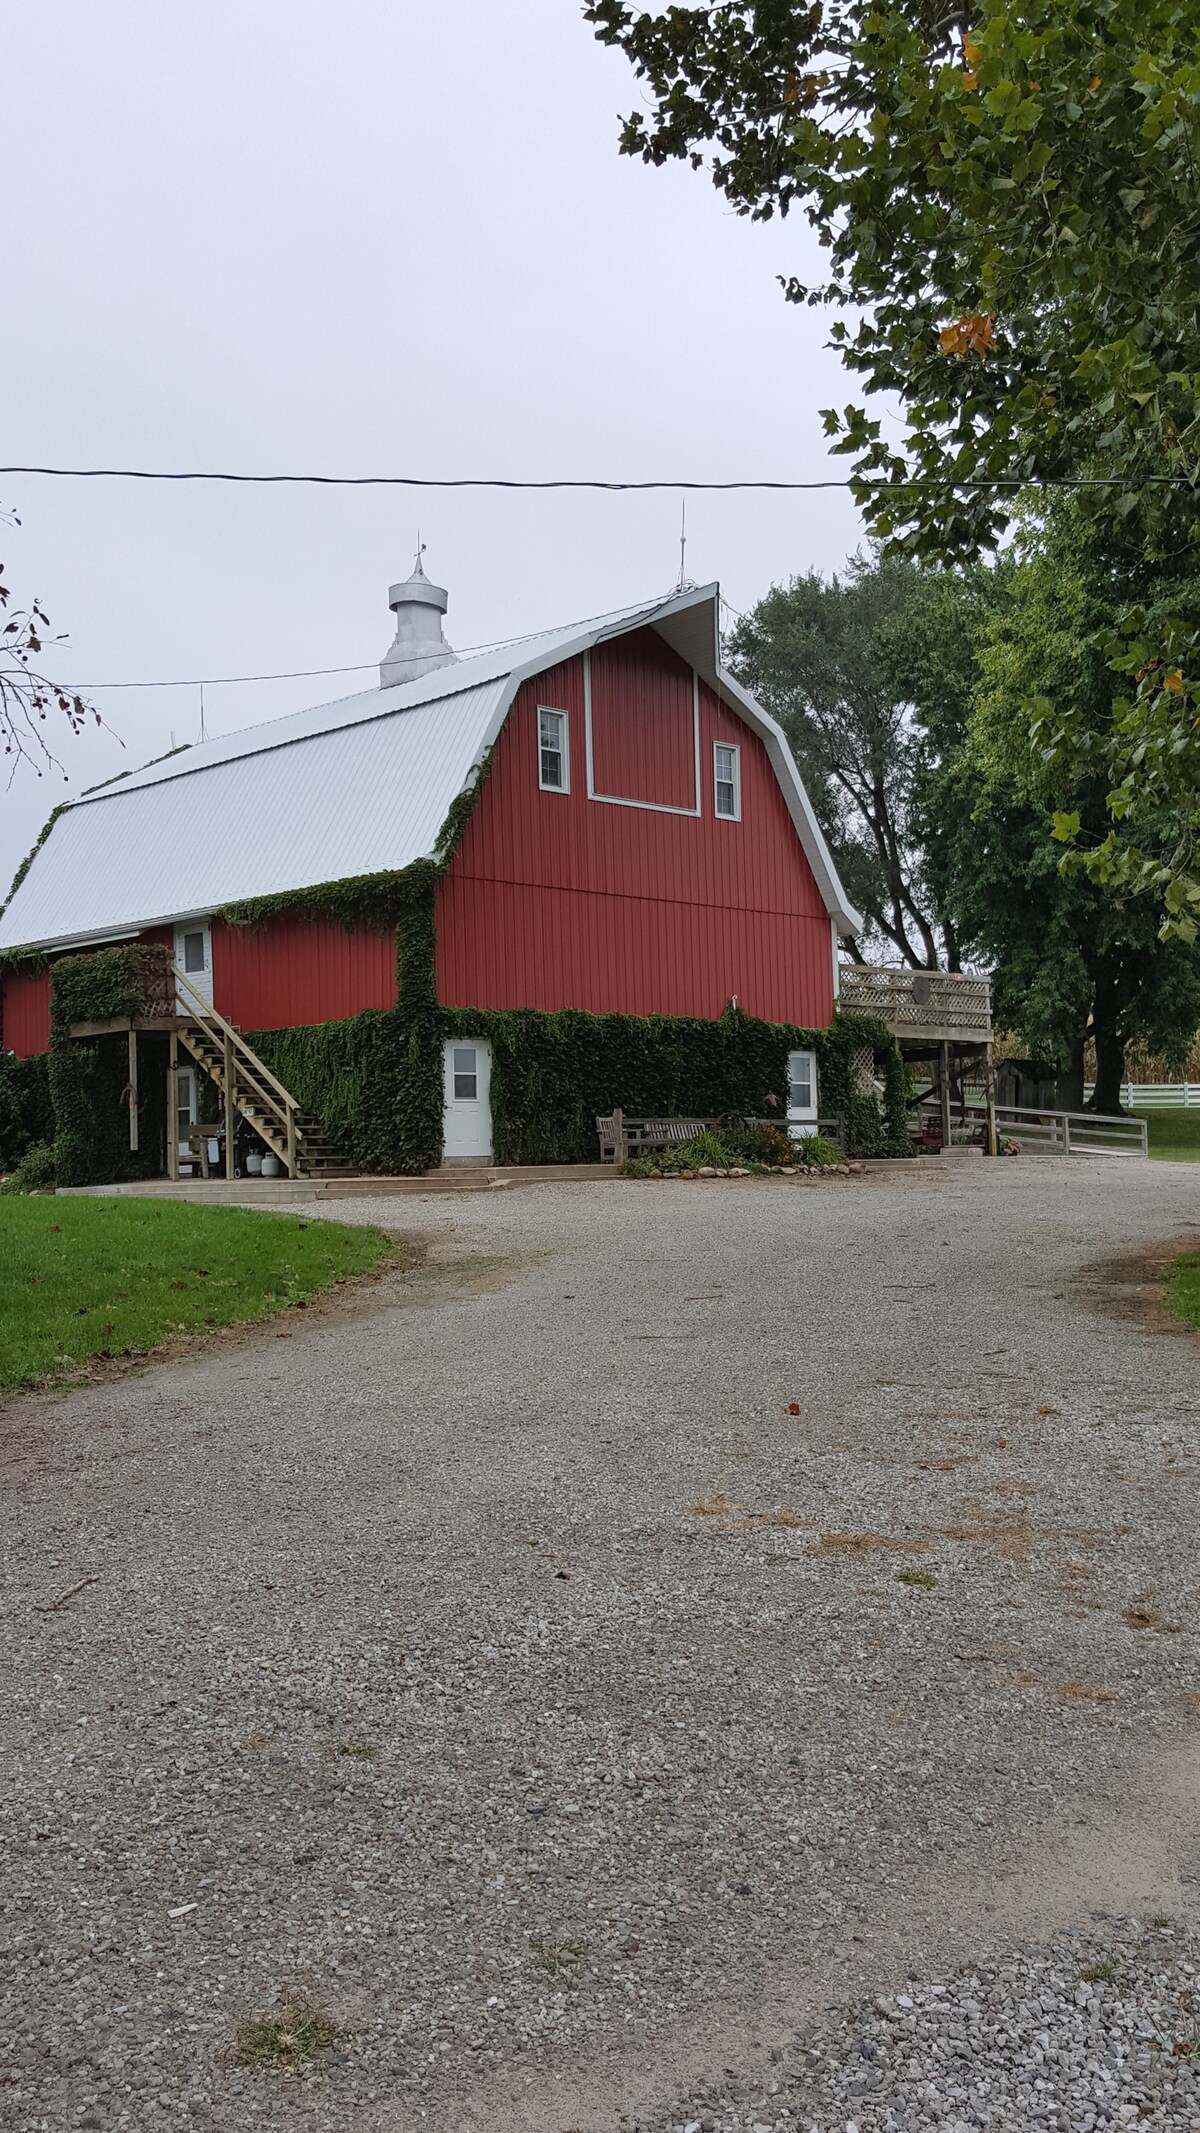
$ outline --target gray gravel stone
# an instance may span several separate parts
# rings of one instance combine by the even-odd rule
[[[72,1396],[12,1402],[0,1418],[6,1677],[0,1798],[0,2125],[17,2133],[168,2126],[372,2133],[403,2126],[796,2128],[802,2077],[825,2125],[986,2124],[977,2045],[1013,2039],[1007,2124],[1051,2124],[1055,2084],[1083,2082],[1096,2126],[1185,2090],[1134,2007],[1109,2028],[1123,1985],[1085,1997],[1061,1953],[1015,1959],[1008,1913],[987,1911],[1005,1876],[1040,1891],[1066,1846],[1120,1815],[1138,1842],[1163,1758],[1195,1737],[1195,1344],[1143,1319],[1138,1252],[1195,1229],[1196,1189],[1185,1167],[1030,1161],[838,1181],[555,1185],[446,1200],[347,1201],[329,1212],[407,1230],[429,1253],[413,1273]],[[292,2077],[235,2067],[236,2026],[287,1990],[313,1994],[339,2025],[338,2047]],[[800,2014],[858,1991],[895,2005],[830,2034],[826,2072],[798,2060]],[[978,1967],[962,1981],[938,1967],[944,1939],[968,1933]],[[1170,1992],[1183,1943],[1146,1955]]]
[[[783,2085],[771,2084],[770,2115],[755,2120],[753,2095],[725,2095],[710,2116],[712,2133],[743,2133],[749,2115],[752,2133],[830,2133],[910,2133],[937,2126],[945,2133],[973,2133],[976,2128],[1054,2127],[1077,2133],[1126,2124],[1192,2133],[1200,2123],[1200,1940],[1180,1927],[1112,1921],[1102,1943],[1075,1938],[940,1982],[926,1979],[902,1996],[866,1999],[837,2027],[794,2044],[804,2066]],[[673,2113],[662,2121],[663,2133],[684,2133],[685,2119]],[[1102,1979],[1087,1985],[1079,1981],[1099,1969]]]

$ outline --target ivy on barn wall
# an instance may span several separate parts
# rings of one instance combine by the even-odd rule
[[[848,1151],[855,1155],[907,1153],[906,1080],[894,1042],[884,1026],[858,1018],[836,1018],[829,1028],[813,1030],[761,1021],[730,1005],[720,1019],[592,1014],[574,1010],[442,1011],[445,1036],[486,1039],[492,1048],[491,1098],[495,1160],[501,1163],[595,1161],[599,1153],[594,1119],[618,1106],[633,1115],[786,1116],[788,1053],[811,1049],[817,1056],[821,1114],[844,1121]],[[868,1044],[886,1085],[883,1117],[873,1091],[860,1090],[855,1071],[856,1058]],[[889,1075],[893,1059],[900,1076]]]
[[[442,1057],[445,1038],[486,1040],[492,1047],[491,1099],[495,1161],[505,1164],[596,1161],[599,1153],[594,1118],[618,1105],[629,1113],[779,1116],[786,1114],[788,1053],[809,1048],[817,1054],[822,1115],[844,1120],[848,1153],[859,1156],[907,1153],[907,1076],[894,1041],[882,1023],[839,1015],[826,1030],[769,1024],[730,1007],[719,1020],[561,1011],[442,1009],[428,1001],[423,1015],[406,1017],[400,1010],[370,1010],[343,1021],[254,1034],[250,1041],[306,1108],[313,1109],[356,1168],[397,1173],[424,1171],[442,1160]],[[855,1063],[868,1044],[884,1091],[883,1105],[859,1084]]]
[[[151,1032],[137,1035],[139,1150],[129,1148],[128,1039],[124,1032],[77,1040],[69,1036],[72,1025],[162,1012],[163,968],[168,952],[160,947],[136,943],[64,958],[53,966],[51,985],[51,1033],[48,1080],[54,1109],[56,1177],[60,1185],[118,1182],[161,1175],[165,1153],[167,1040]]]

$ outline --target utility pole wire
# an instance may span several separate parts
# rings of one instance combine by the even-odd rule
[[[1156,486],[1200,487],[1200,474],[1149,474],[1134,476],[1031,476],[972,479],[920,476],[907,480],[860,477],[815,480],[741,479],[722,481],[683,479],[610,480],[577,478],[529,479],[494,477],[424,477],[408,475],[336,475],[309,473],[249,473],[226,471],[0,465],[0,476],[35,476],[79,480],[123,480],[166,483],[218,483],[244,485],[300,485],[346,487],[396,487],[426,489],[490,489],[516,491],[691,492],[725,493],[748,492],[814,493],[834,490],[873,493],[878,491],[1017,492],[1028,489],[1135,489]]]

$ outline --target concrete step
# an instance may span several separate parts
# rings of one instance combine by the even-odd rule
[[[59,1189],[67,1196],[99,1196],[156,1197],[283,1207],[323,1199],[463,1194],[551,1182],[583,1182],[616,1181],[619,1175],[613,1165],[591,1164],[499,1167],[466,1165],[448,1165],[420,1176],[384,1176],[347,1173],[296,1178],[182,1179],[177,1182],[161,1179],[111,1185]]]

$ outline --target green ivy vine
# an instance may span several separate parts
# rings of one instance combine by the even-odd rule
[[[51,1037],[49,1057],[49,1088],[54,1110],[56,1176],[61,1185],[116,1182],[162,1174],[166,1123],[166,1039],[147,1032],[138,1034],[139,1150],[129,1149],[128,1042],[125,1032],[83,1040],[70,1037],[72,1025],[129,1017],[135,1019],[162,1012],[163,969],[170,953],[161,946],[136,942],[63,958],[53,965],[51,984]]]

